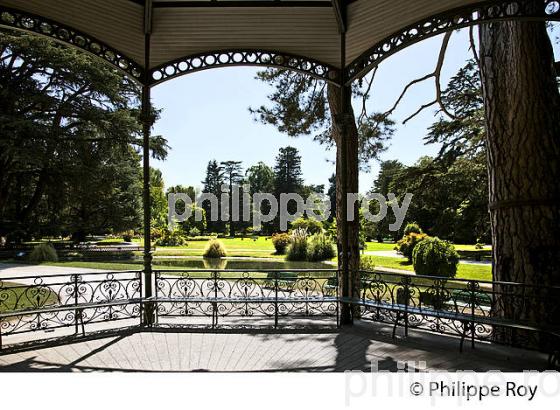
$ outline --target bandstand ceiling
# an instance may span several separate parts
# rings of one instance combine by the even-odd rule
[[[463,7],[489,3],[471,0],[342,0],[342,6],[335,0],[152,0],[150,60],[146,65],[145,40],[145,0],[0,0],[0,12],[2,7],[44,18],[83,33],[108,46],[137,64],[144,71],[164,67],[169,63],[192,56],[231,50],[260,50],[303,57],[329,67],[341,68],[341,31],[345,31],[345,64],[349,66],[375,46],[413,24],[447,11]],[[354,67],[354,73],[362,72],[367,66]]]

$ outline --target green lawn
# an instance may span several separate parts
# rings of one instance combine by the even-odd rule
[[[395,243],[388,243],[370,242],[366,242],[366,251],[390,251],[394,250],[395,246]]]
[[[461,279],[482,280],[492,280],[492,270],[491,265],[478,265],[459,263],[458,269],[457,278]],[[376,267],[382,267],[409,271],[414,273],[414,268],[408,261],[406,258],[398,258],[378,256],[368,256],[374,260]]]
[[[229,257],[245,257],[268,258],[274,258],[281,259],[285,256],[275,254],[275,249],[270,238],[260,237],[255,240],[248,238],[227,238],[219,239],[224,245]],[[155,256],[202,256],[207,243],[207,241],[188,241],[186,246],[178,247],[156,247]]]

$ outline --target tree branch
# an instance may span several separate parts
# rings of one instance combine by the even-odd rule
[[[385,114],[386,118],[393,114],[403,100],[410,89],[415,85],[433,78],[435,83],[436,93],[435,100],[430,103],[422,105],[417,111],[408,117],[406,119],[403,123],[405,124],[426,109],[434,105],[438,104],[442,113],[453,119],[457,119],[445,106],[442,99],[441,74],[444,64],[446,54],[449,44],[453,32],[449,32],[444,35],[439,54],[436,66],[433,72],[412,81],[404,88],[401,94],[393,106]]]

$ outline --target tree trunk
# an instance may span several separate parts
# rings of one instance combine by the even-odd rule
[[[493,276],[495,281],[508,281],[547,286],[560,284],[560,97],[556,81],[552,48],[544,22],[501,22],[482,25],[480,29],[480,56],[486,115],[490,204],[493,250]],[[500,284],[494,288],[497,294],[494,314],[506,318],[528,320],[538,323],[559,323],[558,293],[530,288],[524,290]],[[532,344],[519,333],[500,331],[494,336],[502,342]],[[543,2],[534,0],[533,6],[543,8]]]
[[[343,202],[347,200],[346,196],[343,191],[342,152],[342,144],[346,144],[347,164],[346,176],[347,180],[347,193],[358,193],[359,187],[358,131],[351,102],[351,89],[347,89],[347,95],[344,104],[339,87],[329,84],[328,93],[328,99],[332,118],[347,113],[349,120],[342,131],[340,124],[333,120],[333,136],[337,149],[336,174],[336,205],[337,239],[338,255],[342,255],[343,224],[348,224],[349,279],[351,296],[359,290],[360,282],[359,268],[360,262],[358,205],[357,203],[352,210],[354,216],[353,221],[348,221],[346,215],[343,214]],[[343,269],[341,256],[339,258],[339,269]]]

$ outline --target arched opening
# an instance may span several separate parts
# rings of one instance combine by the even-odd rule
[[[139,302],[143,325],[154,325],[154,302],[154,292],[157,299],[157,289],[152,288],[152,262],[150,248],[150,238],[149,191],[150,187],[149,164],[150,137],[153,120],[151,114],[150,91],[153,86],[163,81],[185,74],[216,66],[231,65],[259,65],[293,69],[313,75],[318,78],[337,83],[341,89],[341,115],[335,122],[343,137],[348,130],[349,116],[347,109],[351,102],[347,93],[352,82],[392,53],[423,38],[427,38],[443,32],[484,22],[523,19],[557,19],[559,2],[547,1],[545,10],[538,13],[525,13],[522,2],[513,1],[509,2],[489,2],[463,8],[423,21],[401,31],[375,46],[345,69],[346,83],[330,76],[332,70],[329,65],[287,54],[278,54],[265,51],[228,51],[221,53],[209,52],[174,61],[149,70],[141,71],[134,62],[126,61],[126,57],[93,39],[89,39],[80,33],[52,22],[43,23],[40,18],[25,14],[17,15],[10,11],[4,11],[1,18],[5,25],[53,37],[58,40],[76,46],[94,54],[139,80],[143,85],[142,101],[144,130],[144,189],[146,246],[145,253],[145,271],[146,302]],[[392,304],[409,306],[411,282],[405,279],[397,283],[391,283],[389,287],[397,291],[391,293]],[[342,244],[343,276],[342,296],[352,296],[352,287],[348,279],[348,232],[342,236]],[[209,279],[204,277],[203,288],[214,291],[213,298],[217,299],[217,293],[225,284],[217,275]],[[333,312],[331,306],[338,310],[338,291],[337,285],[330,285],[328,292],[323,294],[329,304],[329,312]],[[217,325],[219,308],[218,301],[206,301],[205,311],[212,314],[213,326]],[[243,284],[243,292],[247,290],[260,282],[242,277],[237,279]],[[297,300],[307,308],[314,302],[307,293]],[[276,291],[276,300],[270,302],[266,310],[272,309],[278,314],[278,295]],[[190,303],[188,295],[183,294],[180,300],[169,302],[177,305]],[[368,284],[373,288],[383,283],[383,278],[376,277]],[[274,284],[268,286],[268,290],[278,290],[279,277],[274,277]],[[145,47],[147,67],[150,67],[150,46]],[[190,286],[188,281],[176,284],[184,291]],[[345,61],[344,35],[342,39],[341,61]],[[341,166],[343,173],[356,164],[345,164]],[[252,301],[246,298],[235,302],[247,305]],[[146,45],[150,44],[150,31],[146,30]],[[396,327],[402,318],[400,310],[395,320]],[[352,302],[351,298],[342,301],[347,308]],[[463,338],[469,329],[463,322]],[[471,296],[476,293],[478,288],[469,288]],[[75,316],[78,326],[81,313],[77,312]],[[438,294],[442,292],[436,283],[434,291]],[[340,157],[346,160],[347,152]],[[344,185],[349,181],[343,176]],[[348,193],[344,186],[341,191]],[[212,297],[209,293],[203,297]],[[135,283],[133,287],[142,286]]]

